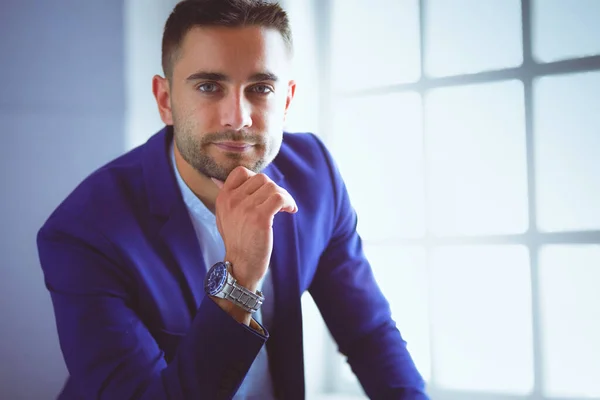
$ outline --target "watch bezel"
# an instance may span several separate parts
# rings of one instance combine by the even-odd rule
[[[226,284],[228,275],[227,266],[224,262],[218,262],[208,271],[206,275],[204,284],[205,292],[211,296],[215,296],[222,291]],[[215,273],[221,274],[220,275],[218,283],[215,287],[211,289],[209,281]]]

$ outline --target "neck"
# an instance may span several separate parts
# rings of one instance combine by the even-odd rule
[[[174,148],[175,163],[180,175],[185,183],[190,189],[204,204],[214,215],[215,212],[215,205],[218,189],[211,179],[196,170],[184,160],[179,151],[176,145]]]

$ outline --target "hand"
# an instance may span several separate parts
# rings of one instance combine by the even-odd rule
[[[271,255],[273,243],[273,234],[272,225],[275,214],[282,211],[294,214],[298,209],[295,201],[286,190],[278,186],[264,174],[256,174],[243,167],[237,167],[229,175],[225,183],[212,179],[220,189],[215,205],[217,225],[226,249],[226,260],[232,263],[233,267],[232,274],[241,285],[252,291],[256,290],[258,283],[266,273]]]

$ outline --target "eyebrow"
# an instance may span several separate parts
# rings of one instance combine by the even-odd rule
[[[221,82],[226,82],[232,80],[226,75],[221,73],[200,71],[189,76],[186,80],[189,81],[207,80]],[[277,82],[278,78],[275,74],[268,72],[261,72],[253,75],[247,80],[251,82],[270,81]]]

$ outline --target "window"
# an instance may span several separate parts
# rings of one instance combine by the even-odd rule
[[[316,17],[329,34],[320,36],[322,53],[328,57],[322,136],[337,159],[359,217],[359,230],[377,279],[392,305],[394,317],[435,400],[503,399],[600,398],[600,206],[600,0],[327,0]],[[359,396],[363,393],[341,355],[334,355],[330,364],[334,381],[329,391]]]

